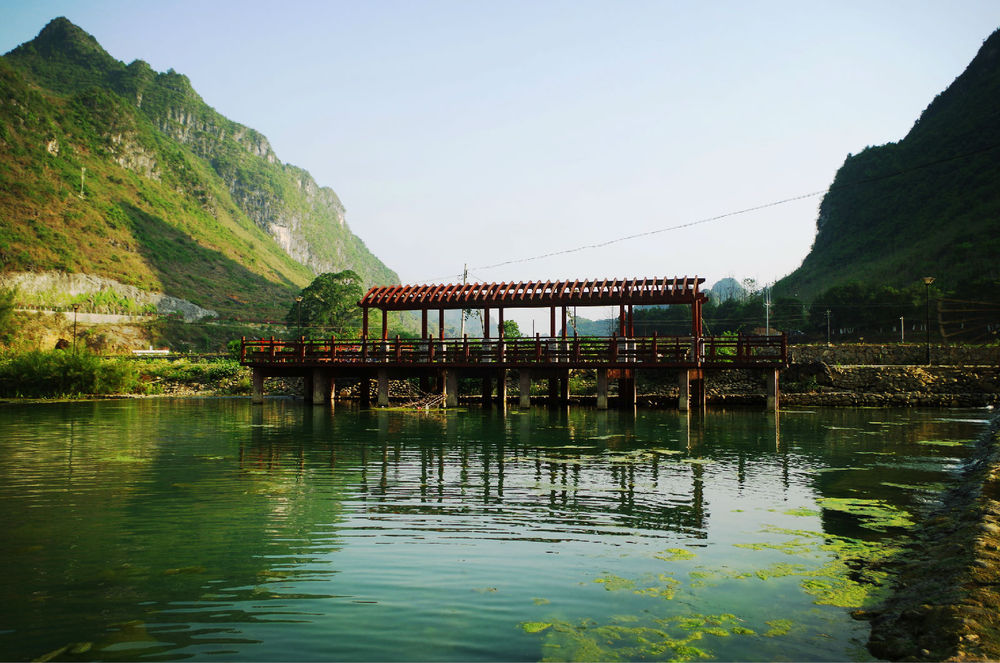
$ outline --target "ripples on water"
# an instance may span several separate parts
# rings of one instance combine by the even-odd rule
[[[848,608],[879,582],[876,565],[839,563],[862,547],[868,556],[894,545],[916,514],[953,478],[988,417],[975,410],[791,410],[776,416],[750,410],[686,416],[672,411],[598,412],[589,409],[423,413],[313,408],[280,399],[255,408],[243,400],[160,400],[1,406],[0,412],[0,506],[5,524],[0,582],[0,658],[26,660],[57,652],[56,660],[214,659],[261,660],[458,660],[621,659],[822,660],[866,659],[867,624],[851,620]]]

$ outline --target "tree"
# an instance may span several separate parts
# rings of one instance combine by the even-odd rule
[[[514,339],[523,337],[516,321],[512,320],[505,320],[503,324],[503,334],[506,339]]]
[[[16,290],[12,289],[0,290],[0,343],[5,344],[9,343],[13,337],[16,325],[15,316],[15,304]]]
[[[348,334],[358,329],[362,311],[358,304],[363,295],[362,281],[359,275],[352,270],[345,270],[337,273],[325,273],[319,276],[308,286],[304,289],[292,304],[285,318],[286,323],[291,327],[296,327],[299,334],[317,337],[327,337],[332,334],[341,335]]]

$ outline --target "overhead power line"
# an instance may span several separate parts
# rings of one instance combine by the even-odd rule
[[[926,162],[912,167],[877,176],[854,181],[835,184],[825,189],[802,194],[783,199],[676,225],[640,232],[603,241],[526,257],[510,259],[495,263],[472,267],[471,270],[487,270],[515,264],[519,264],[594,249],[603,248],[614,244],[718,221],[822,195],[834,190],[876,182],[937,165],[962,159],[993,150],[1000,147],[1000,143],[994,143],[976,149]],[[459,274],[449,274],[444,276],[416,281],[416,283],[425,283],[444,280],[463,276]]]

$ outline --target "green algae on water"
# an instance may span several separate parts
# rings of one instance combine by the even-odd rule
[[[787,554],[797,556],[815,556],[816,546],[813,542],[811,542],[796,538],[792,540],[780,543],[774,542],[765,542],[741,543],[733,544],[734,547],[743,548],[754,550],[775,550]]]
[[[783,512],[786,515],[801,517],[821,516],[821,512],[804,507],[797,507],[792,509],[789,509]]]
[[[790,620],[786,619],[777,619],[764,622],[770,628],[762,634],[767,637],[773,637],[787,635],[795,624]]]
[[[527,633],[538,633],[552,627],[552,622],[523,622],[518,625]]]
[[[602,584],[606,591],[632,590],[635,586],[635,581],[609,574],[593,580],[596,583]]]
[[[731,614],[711,615],[687,614],[652,620],[643,625],[636,616],[620,616],[611,618],[611,622],[603,625],[587,618],[576,623],[562,621],[522,623],[521,629],[537,628],[545,639],[543,646],[543,661],[611,661],[654,660],[689,661],[713,657],[710,638],[755,635],[754,631],[742,625],[742,620]]]
[[[680,548],[669,548],[654,555],[655,558],[666,561],[681,561],[694,559],[697,555],[695,553],[689,550]]]
[[[890,527],[909,528],[915,526],[914,522],[906,511],[888,504],[881,500],[854,498],[836,498],[829,497],[817,499],[818,504],[826,509],[846,513],[857,516],[861,519],[861,526],[872,530],[883,531]]]

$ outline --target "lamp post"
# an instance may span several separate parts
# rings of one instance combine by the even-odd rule
[[[81,303],[73,303],[72,306],[74,312],[73,341],[73,351],[75,355],[77,346],[77,313]]]
[[[831,311],[828,308],[826,311],[826,316],[827,338],[827,345],[829,346],[831,343],[830,319]]]
[[[929,307],[929,286],[935,281],[935,277],[928,276],[923,278],[923,282],[925,286],[925,333],[926,361],[927,365],[931,364],[930,345]]]

